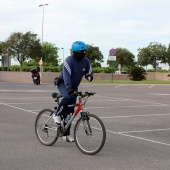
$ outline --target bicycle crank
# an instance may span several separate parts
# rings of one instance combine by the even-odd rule
[[[65,132],[65,129],[61,126],[60,125],[57,129],[57,135],[58,137],[62,137]]]

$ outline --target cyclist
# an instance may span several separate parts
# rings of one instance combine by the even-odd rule
[[[76,97],[74,94],[77,90],[78,92],[78,87],[81,81],[83,76],[90,82],[93,80],[93,73],[89,60],[85,57],[86,55],[86,50],[87,48],[84,42],[80,41],[74,41],[72,45],[72,55],[67,57],[63,63],[63,67],[61,73],[58,78],[57,83],[56,82],[59,92],[62,94],[63,98],[53,116],[55,123],[60,124],[61,122],[61,117],[66,118],[68,114],[73,113],[74,111],[74,107],[67,107],[68,105],[75,104],[76,102]],[[63,137],[63,140],[69,142],[74,142],[74,137],[73,139],[70,135],[70,131],[71,125],[70,125]]]

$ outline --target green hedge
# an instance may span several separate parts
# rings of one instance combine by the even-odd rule
[[[95,67],[97,68],[93,68],[93,72],[96,73],[112,73],[112,69],[108,67]]]
[[[156,72],[168,72],[168,70],[163,69],[161,70],[156,70]],[[147,72],[155,72],[155,69],[148,69]]]
[[[62,66],[56,66],[58,67],[54,66],[44,66],[43,69],[44,72],[60,72],[62,68]],[[108,67],[95,67],[97,68],[93,68],[94,73],[112,73],[112,69]],[[38,66],[23,66],[23,72],[31,72],[29,71],[33,68],[35,68]],[[14,65],[10,67],[9,70],[10,71],[20,71],[20,66],[16,65]],[[6,69],[4,66],[3,71],[7,71],[7,67]],[[2,67],[0,67],[0,71],[2,71]]]
[[[48,65],[50,66],[44,66],[43,69],[44,72],[60,72],[62,68],[62,66],[54,66]],[[96,73],[112,73],[112,68],[108,67],[95,67],[94,69],[93,67],[93,72]],[[23,65],[23,72],[31,72],[29,71],[33,68],[36,68],[37,66],[38,65],[33,66],[25,65]],[[14,65],[10,67],[9,70],[10,71],[20,71],[20,66],[18,65]],[[0,67],[0,71],[1,71],[7,71],[7,68],[5,67],[3,67],[3,70],[2,69],[2,67]],[[148,69],[147,72],[155,72],[155,69]],[[157,72],[169,72],[166,70],[157,70]],[[113,72],[117,71],[118,70],[113,70]]]

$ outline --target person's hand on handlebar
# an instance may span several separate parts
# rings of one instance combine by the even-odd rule
[[[92,81],[92,77],[90,76],[88,76],[88,81],[91,82]]]
[[[69,95],[73,94],[74,92],[74,90],[70,87],[66,89],[68,90],[67,91]]]
[[[68,90],[67,91],[69,95],[76,95],[77,93],[77,91],[76,91],[70,87],[66,89]]]
[[[92,75],[89,73],[85,75],[87,76],[86,77],[89,82],[91,82],[93,79]]]

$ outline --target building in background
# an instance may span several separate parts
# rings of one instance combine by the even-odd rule
[[[5,67],[9,68],[11,65],[11,57],[9,56],[4,56],[0,55],[1,67]]]

